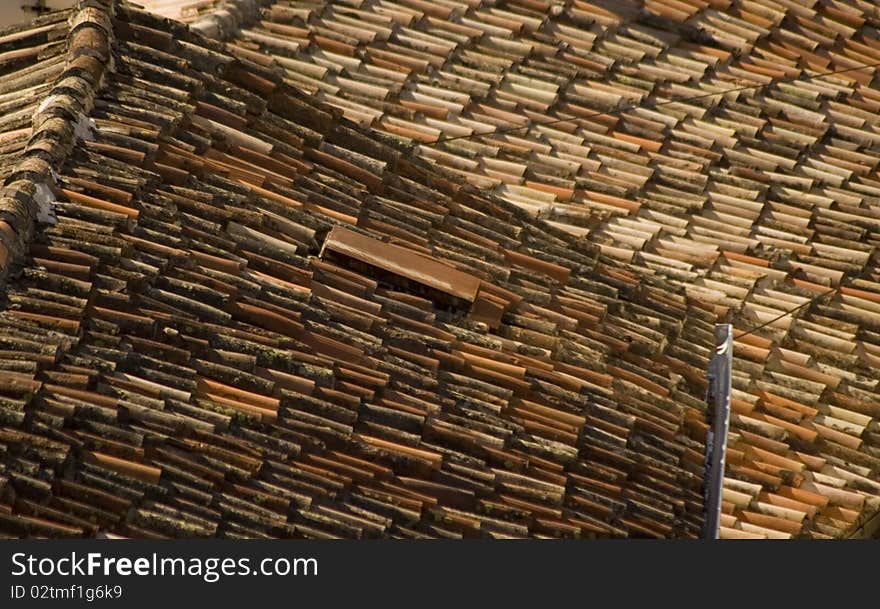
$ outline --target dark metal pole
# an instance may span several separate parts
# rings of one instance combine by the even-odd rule
[[[718,539],[719,532],[726,450],[730,413],[732,376],[733,335],[732,324],[717,324],[715,328],[715,354],[710,362],[708,374],[708,394],[707,399],[710,413],[709,428],[706,440],[706,454],[704,480],[705,514],[703,539]]]

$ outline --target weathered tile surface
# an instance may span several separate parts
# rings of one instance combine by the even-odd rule
[[[737,340],[734,409],[724,504],[723,536],[842,536],[877,512],[877,307],[877,93],[871,69],[722,93],[718,91],[874,61],[876,9],[866,3],[693,2],[591,3],[365,1],[347,3],[272,3],[258,17],[192,19],[198,30],[230,40],[226,45],[126,5],[84,2],[80,10],[0,39],[9,105],[2,127],[9,276],[0,325],[0,531],[13,535],[90,535],[101,529],[132,536],[694,536],[700,529],[704,375],[714,322],[732,319],[740,332],[807,302],[797,313]],[[37,223],[36,184],[52,187],[55,224]],[[528,129],[476,138],[460,137],[523,125]]]

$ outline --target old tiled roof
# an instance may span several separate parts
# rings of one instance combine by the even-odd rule
[[[877,366],[880,347],[877,321],[880,287],[874,247],[880,222],[880,175],[877,170],[879,88],[874,77],[880,58],[880,7],[861,1],[710,0],[618,2],[368,0],[348,3],[267,2],[259,20],[241,23],[231,47],[232,53],[272,55],[267,67],[353,120],[396,138],[441,169],[502,198],[553,227],[599,247],[602,258],[615,258],[642,282],[647,276],[685,294],[737,328],[734,408],[723,534],[844,534],[878,506]],[[674,346],[663,354],[700,366]],[[761,331],[745,335],[746,330],[767,323]]]
[[[875,269],[877,102],[870,69],[710,96],[721,90],[872,61],[874,6],[854,1],[804,5],[786,1],[591,3],[370,0],[328,4],[276,2],[257,15],[226,5],[194,23],[195,30],[232,41],[224,44],[126,4],[84,0],[78,10],[0,36],[3,103],[17,109],[3,122],[0,265],[9,274],[0,328],[0,531],[13,535],[91,535],[103,531],[132,536],[695,536],[701,528],[705,374],[715,322],[731,318],[739,333],[806,302],[799,311],[737,340],[723,536],[820,537],[851,534],[877,511],[877,315],[880,292]],[[531,128],[476,138],[459,137],[523,124]],[[596,115],[631,102],[640,107]]]

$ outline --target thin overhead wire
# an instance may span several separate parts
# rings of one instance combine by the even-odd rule
[[[742,338],[743,337],[756,332],[788,316],[793,314],[802,309],[814,303],[820,299],[837,292],[840,288],[836,287],[816,295],[807,301],[769,320],[738,334],[735,334],[734,339]]]
[[[872,68],[880,68],[880,62],[866,64],[862,64],[844,69],[786,77],[772,78],[769,82],[750,85],[745,85],[724,90],[654,102],[650,101],[620,105],[616,108],[604,111],[597,111],[577,117],[558,119],[541,122],[530,122],[522,126],[498,128],[490,131],[442,138],[429,142],[424,142],[411,145],[410,150],[419,146],[432,146],[452,141],[477,138],[508,133],[538,127],[570,122],[575,122],[603,116],[610,116],[620,113],[638,109],[661,107],[667,105],[692,101],[749,90],[757,90],[782,82],[806,81]]]

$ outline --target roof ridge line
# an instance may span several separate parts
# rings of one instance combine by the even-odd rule
[[[80,0],[75,11],[69,19],[68,45],[65,68],[56,78],[52,87],[40,102],[32,118],[31,135],[21,157],[0,189],[0,289],[4,286],[6,277],[26,253],[37,219],[46,215],[45,202],[56,179],[55,173],[63,164],[76,144],[77,138],[83,136],[83,122],[93,106],[96,93],[101,89],[106,73],[112,70],[112,17],[115,11],[115,0]]]

